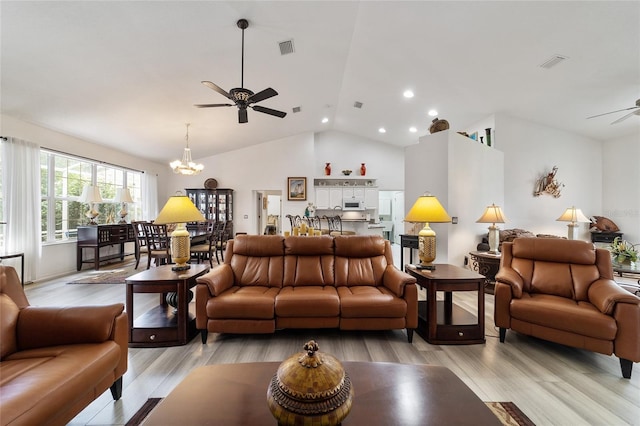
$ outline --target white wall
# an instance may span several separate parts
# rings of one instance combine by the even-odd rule
[[[234,232],[263,233],[257,229],[257,210],[256,201],[252,195],[254,190],[268,191],[279,190],[283,193],[283,216],[290,214],[303,214],[308,202],[302,201],[288,201],[286,196],[287,192],[287,177],[307,177],[307,198],[310,202],[314,198],[312,182],[317,162],[314,156],[314,133],[306,133],[208,157],[196,160],[204,165],[204,171],[198,176],[184,176],[174,175],[165,189],[165,193],[160,195],[160,204],[177,191],[184,191],[184,188],[202,188],[206,178],[216,178],[219,188],[230,188],[234,190]]]
[[[39,144],[43,148],[47,148],[117,165],[158,175],[158,186],[161,187],[166,180],[169,168],[164,165],[134,157],[130,155],[101,145],[95,144],[48,129],[3,115],[0,117],[2,125],[1,134],[5,136],[11,136]],[[75,241],[47,244],[42,247],[42,256],[37,265],[36,280],[46,279],[76,271],[76,245]]]
[[[342,169],[352,169],[355,175],[359,174],[360,163],[365,162],[368,176],[376,179],[380,189],[402,189],[404,185],[404,157],[402,148],[377,142],[356,136],[336,131],[329,131],[320,133],[306,133],[196,160],[206,167],[199,176],[173,176],[166,188],[166,192],[160,195],[160,205],[169,196],[180,190],[190,187],[201,188],[205,179],[211,177],[218,181],[218,187],[234,189],[234,232],[263,233],[255,227],[255,201],[252,195],[252,190],[282,190],[283,217],[288,214],[303,215],[307,203],[315,200],[313,178],[324,175],[324,168],[326,161],[332,163],[332,175],[338,175]],[[307,177],[307,201],[287,201],[287,177]]]
[[[603,146],[603,187],[602,208],[589,214],[607,217],[615,222],[624,234],[623,238],[634,244],[640,244],[640,134],[636,133],[627,137],[605,142]]]
[[[323,176],[325,163],[330,162],[332,169],[332,176],[340,176],[342,170],[349,169],[353,170],[353,175],[358,176],[361,163],[365,163],[367,170],[366,175],[376,179],[379,190],[402,190],[404,186],[404,148],[375,141],[346,133],[335,131],[327,131],[316,134],[315,147],[315,160],[313,172],[316,176]]]
[[[408,211],[418,197],[427,191],[436,196],[450,216],[458,218],[458,224],[429,224],[437,235],[437,254],[436,263],[449,263],[462,266],[469,251],[475,250],[482,234],[486,234],[488,225],[474,223],[483,213],[487,205],[493,203],[503,206],[504,195],[503,152],[460,135],[450,130],[446,130],[422,137],[419,144],[405,148],[405,210]],[[408,232],[411,224],[407,224]]]
[[[502,228],[519,228],[538,233],[567,236],[567,223],[555,221],[568,207],[575,206],[581,209],[587,217],[602,212],[602,160],[603,144],[598,141],[503,114],[496,114],[496,131],[499,149],[504,152],[505,200],[504,211],[509,221]],[[554,165],[559,168],[555,178],[565,185],[558,199],[546,194],[537,197],[533,195],[536,180],[550,171]],[[579,239],[590,241],[589,224],[580,224]]]

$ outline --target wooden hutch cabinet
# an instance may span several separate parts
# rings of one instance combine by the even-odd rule
[[[227,225],[228,235],[233,235],[233,189],[202,189],[186,188],[185,190],[190,199],[200,211],[206,219],[216,221],[226,221]],[[198,225],[192,223],[187,225],[187,229],[192,229]]]

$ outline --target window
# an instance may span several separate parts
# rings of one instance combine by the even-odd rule
[[[84,213],[90,208],[87,204],[79,201],[83,188],[87,185],[98,186],[103,202],[94,206],[99,213],[98,223],[117,223],[120,219],[119,212],[121,207],[114,199],[117,188],[128,187],[134,200],[139,202],[128,204],[129,221],[141,216],[141,172],[131,170],[98,162],[83,158],[42,149],[40,157],[41,173],[41,189],[42,195],[41,210],[42,242],[52,242],[68,240],[77,236],[77,227],[89,223]]]

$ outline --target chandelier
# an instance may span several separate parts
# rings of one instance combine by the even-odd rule
[[[197,164],[192,161],[191,151],[189,147],[189,129],[190,123],[186,123],[187,130],[186,131],[186,146],[183,153],[182,160],[176,160],[170,163],[170,166],[175,174],[190,175],[195,175],[200,173],[205,167],[201,164]]]

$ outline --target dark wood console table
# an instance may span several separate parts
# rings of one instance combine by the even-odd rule
[[[413,250],[419,250],[419,241],[417,235],[400,234],[400,243],[401,247],[400,252],[400,264],[402,269],[404,263],[404,249],[409,247],[409,263],[413,263]]]
[[[108,225],[79,226],[77,230],[77,270],[80,271],[83,263],[93,263],[95,270],[99,269],[100,262],[118,258],[124,261],[124,242],[135,242],[135,232],[131,224],[112,224]],[[114,255],[106,256],[100,256],[100,247],[111,246],[115,244],[119,244],[119,253]],[[92,249],[94,253],[93,259],[83,260],[83,249]]]
[[[473,251],[469,253],[471,262],[471,268],[482,275],[486,277],[484,289],[486,293],[493,294],[495,286],[495,276],[499,270],[500,266],[501,254],[499,253],[495,254],[484,251]]]
[[[448,264],[436,264],[436,270],[419,270],[413,265],[405,265],[405,271],[417,279],[417,285],[426,289],[427,295],[426,301],[418,300],[418,325],[416,332],[430,344],[476,344],[485,342],[484,329],[484,314],[485,310],[483,285],[486,277],[468,269]],[[452,293],[458,291],[477,291],[477,316],[454,304]],[[437,292],[444,292],[444,300],[437,300]]]

